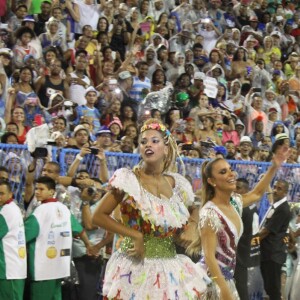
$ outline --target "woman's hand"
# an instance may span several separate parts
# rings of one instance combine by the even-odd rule
[[[277,167],[278,168],[289,158],[291,150],[290,149],[287,145],[281,145],[276,151],[276,152],[273,157],[272,162],[273,166]]]
[[[128,256],[133,257],[139,259],[143,259],[145,254],[144,238],[142,233],[140,232],[138,232],[138,234],[136,238],[132,238],[133,242],[133,248],[127,250],[127,252]]]

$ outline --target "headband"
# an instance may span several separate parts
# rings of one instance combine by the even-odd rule
[[[163,132],[165,132],[168,137],[170,136],[170,132],[166,127],[165,125],[158,123],[150,123],[152,124],[147,124],[143,125],[140,131],[142,133],[147,130],[155,130]]]

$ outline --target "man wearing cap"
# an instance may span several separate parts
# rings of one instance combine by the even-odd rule
[[[21,3],[22,4],[17,5],[17,6],[14,12],[16,14],[9,18],[8,23],[8,27],[12,33],[13,32],[17,30],[20,27],[24,17],[27,15],[27,7],[26,5]]]
[[[252,142],[249,136],[243,136],[240,140],[240,147],[239,145],[240,150],[240,154],[238,158],[237,158],[238,160],[251,161],[252,159],[250,156],[251,151],[253,146]]]
[[[267,136],[270,136],[272,132],[273,126],[274,128],[274,124],[277,120],[281,120],[278,117],[278,112],[276,107],[270,107],[268,111],[268,117],[267,130],[266,132]]]
[[[91,86],[86,89],[85,94],[86,104],[84,105],[77,106],[75,109],[77,116],[74,122],[74,124],[79,124],[81,118],[86,117],[93,123],[93,133],[95,134],[100,128],[100,119],[101,115],[97,108],[94,106],[96,101],[97,101],[98,93],[96,89],[92,86]]]
[[[190,87],[189,90],[191,103],[192,107],[194,107],[198,106],[199,99],[201,92],[202,94],[204,90],[204,86],[203,82],[205,78],[205,74],[202,72],[195,72],[193,78],[193,83]]]
[[[135,100],[131,98],[130,93],[133,83],[133,79],[131,73],[128,71],[123,71],[119,73],[118,78],[119,87],[120,87],[122,95],[122,103],[125,104],[123,105],[128,104],[133,107],[136,112],[137,112],[138,108],[138,104]]]
[[[190,112],[190,98],[188,93],[184,92],[180,92],[176,94],[175,99],[176,106],[178,107],[181,112],[183,119],[187,118]]]
[[[102,126],[98,132],[96,134],[97,141],[96,142],[97,147],[100,148],[104,149],[104,151],[110,151],[111,147],[113,144],[112,137],[112,133],[107,126]]]

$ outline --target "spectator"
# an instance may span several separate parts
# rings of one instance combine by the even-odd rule
[[[137,76],[133,76],[133,83],[129,94],[132,99],[137,103],[136,106],[141,102],[145,96],[151,89],[151,84],[150,79],[146,77],[149,68],[147,63],[145,62],[139,62],[137,66],[138,72]]]
[[[242,160],[251,161],[252,159],[251,157],[251,153],[253,145],[251,140],[249,136],[243,136],[240,141],[240,147],[239,145],[240,150],[240,153],[238,157],[237,158],[238,160]]]
[[[98,93],[96,89],[91,86],[86,89],[85,94],[86,103],[85,105],[81,105],[76,107],[75,110],[77,117],[75,121],[74,120],[74,124],[79,124],[80,119],[84,117],[87,117],[93,125],[93,133],[96,133],[100,128],[100,113],[96,107],[95,108],[95,104],[97,100]]]
[[[261,243],[261,269],[264,282],[264,287],[267,294],[271,299],[281,299],[281,268],[286,259],[287,254],[286,247],[287,230],[291,218],[291,214],[289,206],[286,200],[287,192],[288,194],[289,184],[283,180],[278,180],[274,183],[273,192],[273,204],[266,213],[265,218],[262,222],[260,231],[259,232],[259,236]]]
[[[15,65],[19,68],[24,66],[24,64],[23,60],[25,55],[31,55],[35,58],[37,53],[36,49],[29,45],[30,41],[35,38],[35,34],[34,33],[29,27],[23,26],[22,26],[15,32],[15,36],[17,40],[17,43],[13,49]]]
[[[260,245],[258,235],[259,224],[258,211],[255,203],[243,209],[242,218],[244,229],[243,233],[239,241],[237,248],[237,262],[235,271],[234,276],[236,283],[237,290],[241,299],[249,299],[248,282],[249,284],[248,275],[248,269],[254,267],[259,266],[260,260]],[[242,178],[238,178],[236,186],[236,192],[242,195],[248,193],[250,190],[249,183],[246,179]]]
[[[27,256],[26,252],[25,235],[23,220],[23,217],[20,210],[14,202],[12,190],[8,181],[2,179],[0,182],[0,203],[1,209],[0,214],[1,226],[2,230],[1,237],[1,243],[3,246],[3,250],[1,260],[1,264],[5,266],[1,271],[0,292],[0,297],[3,299],[23,299],[23,295],[27,270],[26,269],[27,261],[26,263]]]
[[[58,59],[54,59],[51,61],[50,68],[50,73],[49,75],[41,76],[38,78],[35,84],[35,90],[39,97],[41,101],[41,103],[44,107],[48,108],[49,102],[49,98],[51,94],[58,93],[62,94],[65,98],[69,99],[69,86],[66,80],[61,78],[62,62]]]
[[[45,205],[41,205],[26,219],[25,226],[26,242],[29,248],[30,280],[30,294],[32,299],[38,299],[49,295],[61,297],[61,279],[70,276],[70,265],[71,261],[69,253],[70,253],[72,244],[72,234],[79,235],[84,242],[89,256],[92,252],[91,245],[86,234],[80,224],[74,219],[67,207],[60,203],[54,198],[55,190],[55,181],[48,177],[40,177],[37,181],[35,193],[36,198]],[[43,253],[37,253],[33,250],[45,244],[44,238],[52,242]],[[59,238],[62,229],[70,234],[62,240]],[[61,225],[58,227],[53,227],[53,223]],[[46,257],[50,258],[51,262],[45,258]],[[46,232],[46,238],[42,235]],[[56,255],[59,250],[60,256]],[[42,265],[42,268],[38,268]]]

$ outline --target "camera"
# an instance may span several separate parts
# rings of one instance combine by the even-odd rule
[[[97,191],[95,187],[88,187],[87,190],[88,195],[90,196],[94,196],[95,195]]]
[[[47,145],[52,146],[56,146],[56,144],[55,140],[49,139],[47,141]]]
[[[34,152],[31,153],[32,157],[37,158],[43,158],[47,157],[48,153],[48,152],[47,148],[40,147],[36,147],[34,151]]]
[[[99,149],[91,147],[89,149],[91,150],[91,154],[96,155],[98,154],[99,150]]]
[[[185,144],[182,146],[182,150],[186,150],[187,151],[193,150],[193,144]]]

